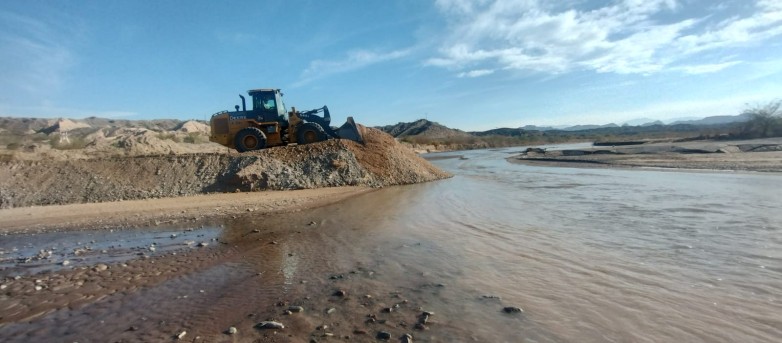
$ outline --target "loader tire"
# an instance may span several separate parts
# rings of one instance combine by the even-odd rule
[[[327,139],[327,136],[322,127],[318,124],[309,122],[301,125],[297,130],[297,143],[301,145],[304,144],[308,144],[323,141]]]
[[[259,129],[255,127],[249,127],[242,129],[237,133],[235,137],[234,142],[235,147],[238,152],[243,152],[262,149],[266,147],[266,137],[263,132]]]

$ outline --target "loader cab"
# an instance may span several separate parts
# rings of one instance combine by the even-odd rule
[[[288,127],[288,114],[282,98],[282,94],[279,89],[256,89],[254,90],[249,90],[248,93],[252,98],[252,108],[251,113],[261,122],[268,122],[275,121],[280,123],[282,127]]]

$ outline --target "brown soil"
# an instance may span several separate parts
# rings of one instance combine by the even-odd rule
[[[354,186],[380,187],[429,181],[450,177],[447,173],[441,171],[386,134],[374,129],[366,128],[365,145],[345,140],[330,140],[314,144],[273,148],[249,153],[202,153],[35,160],[12,160],[0,162],[0,208],[9,208],[44,205],[104,202],[185,196],[214,193],[245,191],[307,189],[327,187]]]

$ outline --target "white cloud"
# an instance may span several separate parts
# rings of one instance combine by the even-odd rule
[[[618,0],[601,7],[586,9],[577,8],[580,2],[572,3],[568,8],[555,8],[551,2],[536,0],[437,0],[436,5],[449,23],[449,33],[439,49],[439,54],[427,60],[424,64],[454,70],[458,76],[469,70],[489,70],[504,69],[556,74],[578,69],[621,74],[649,74],[671,69],[692,73],[716,72],[737,63],[736,61],[700,61],[689,68],[680,66],[704,58],[703,52],[714,52],[721,49],[751,46],[782,35],[782,2],[778,0],[758,0],[755,4],[754,13],[744,17],[734,17],[720,21],[713,19],[710,13],[702,13],[682,19],[685,7],[692,6],[703,11],[704,4],[678,0]]]
[[[403,49],[386,52],[377,52],[365,50],[357,50],[349,52],[342,60],[313,60],[303,72],[299,80],[294,85],[294,87],[301,86],[310,82],[330,75],[348,72],[367,67],[371,65],[402,58],[410,54],[411,49]]]
[[[458,77],[463,78],[465,77],[472,78],[488,75],[489,75],[495,72],[494,70],[484,69],[476,69],[478,70],[473,70],[466,72],[462,72],[457,75]]]
[[[728,62],[710,64],[692,65],[687,65],[675,69],[681,70],[688,74],[703,74],[717,72],[741,63],[740,61],[732,61]]]

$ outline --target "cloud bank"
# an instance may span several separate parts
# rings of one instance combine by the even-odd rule
[[[775,0],[758,0],[751,4],[751,12],[742,16],[734,14],[721,16],[727,9],[714,7],[710,1],[656,0],[616,0],[607,5],[596,1],[578,1],[556,2],[535,0],[436,0],[436,6],[449,25],[448,34],[439,47],[437,55],[426,60],[425,65],[445,68],[455,71],[458,77],[472,77],[490,74],[497,70],[513,70],[531,73],[559,74],[577,70],[587,70],[602,73],[631,74],[651,74],[670,70],[693,74],[716,72],[743,62],[730,55],[720,56],[719,51],[755,45],[782,35],[782,2]]]

